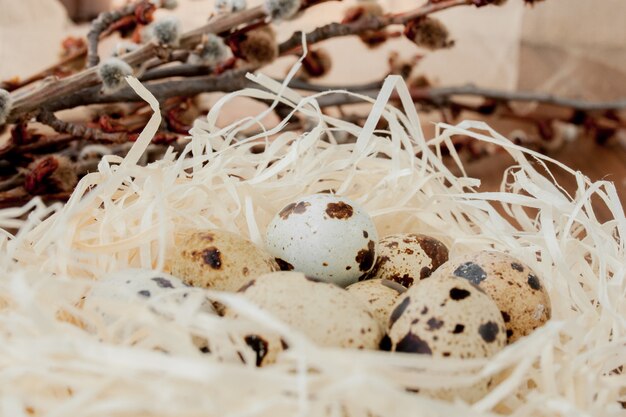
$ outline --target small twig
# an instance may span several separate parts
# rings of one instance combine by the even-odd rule
[[[11,177],[5,180],[1,181],[0,182],[0,192],[3,192],[17,187],[22,185],[24,181],[26,175],[22,172],[18,172]]]
[[[47,110],[43,110],[38,113],[37,119],[38,121],[51,127],[56,131],[60,133],[66,133],[74,137],[78,137],[87,140],[94,140],[103,142],[114,143],[125,142],[128,138],[127,132],[117,133],[105,133],[99,130],[88,127],[87,126],[74,124],[60,120],[51,112]]]
[[[66,96],[79,92],[83,94],[81,90],[100,85],[96,68],[90,68],[77,74],[51,83],[41,88],[16,98],[12,111],[7,119],[7,123],[13,123],[26,115],[43,107],[48,108],[47,103],[56,101]],[[259,6],[239,12],[230,14],[222,18],[211,21],[205,25],[183,35],[181,39],[181,47],[184,48],[199,43],[204,33],[219,33],[227,31],[242,24],[252,22],[266,17],[263,7]],[[151,58],[161,55],[167,49],[154,43],[149,43],[119,58],[132,66],[137,67]]]
[[[98,55],[98,46],[101,35],[105,32],[116,22],[128,16],[135,15],[136,11],[141,7],[154,8],[153,4],[146,0],[140,0],[126,5],[119,9],[101,13],[92,23],[89,31],[87,35],[88,46],[87,59],[87,67],[93,67],[99,64],[100,59]]]
[[[596,111],[617,110],[626,109],[626,99],[607,102],[592,102],[555,96],[550,94],[538,92],[513,92],[479,87],[471,85],[431,88],[414,88],[409,91],[414,101],[421,102],[427,102],[437,105],[445,106],[453,96],[471,96],[494,99],[505,102],[533,102],[561,107],[569,109],[589,112]],[[318,101],[322,107],[343,105],[364,102],[360,98],[343,94],[331,94],[319,98]],[[378,88],[368,89],[363,86],[345,86],[341,89],[353,91],[365,96],[376,98],[379,92]],[[298,88],[313,91],[320,91],[319,86],[309,86],[304,82],[300,82]]]
[[[391,25],[398,24],[404,24],[411,20],[443,10],[458,6],[474,4],[474,0],[448,0],[435,3],[430,3],[405,13],[375,17],[364,18],[350,23],[332,23],[318,28],[306,34],[306,43],[312,44],[333,38],[359,34],[366,31],[373,30],[379,30]],[[302,42],[302,31],[297,31],[288,40],[279,45],[279,50],[281,55],[300,47]]]

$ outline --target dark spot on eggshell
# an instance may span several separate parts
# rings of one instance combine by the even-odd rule
[[[268,343],[262,338],[256,335],[249,335],[244,338],[246,343],[256,354],[256,366],[259,367],[261,366],[263,360],[268,352]]]
[[[451,356],[451,352],[443,352],[442,355],[443,357],[447,357]]]
[[[390,315],[389,327],[393,326],[394,324],[397,320],[407,308],[411,301],[410,297],[407,297],[403,299],[401,303],[396,306]]]
[[[389,278],[394,281],[407,288],[414,284],[414,278],[410,276],[411,275],[405,273],[401,277],[399,274],[395,274],[390,277]]]
[[[364,238],[368,238],[369,236],[368,232],[364,230],[363,231],[363,236]]]
[[[303,214],[306,210],[310,203],[304,202],[300,202],[296,203],[292,203],[283,208],[279,213],[279,216],[284,220],[288,219],[291,214]]]
[[[463,324],[456,324],[455,327],[452,332],[454,334],[459,334],[463,332],[465,327]]]
[[[256,280],[253,279],[242,286],[238,291],[239,292],[244,292],[249,288],[255,285],[256,281]]]
[[[523,272],[524,270],[524,266],[518,263],[514,262],[510,264],[512,268],[513,269],[519,272]]]
[[[208,346],[204,346],[199,349],[201,353],[207,354],[212,352],[211,351],[209,347]]]
[[[499,328],[497,324],[491,321],[480,325],[478,330],[480,335],[485,342],[490,343],[494,342],[499,332]]]
[[[501,311],[501,314],[503,318],[504,322],[509,323],[511,319],[510,315],[506,312],[505,311]]]
[[[393,249],[398,248],[399,244],[397,241],[391,241],[393,242],[386,243],[385,246],[390,249]]]
[[[351,266],[346,266],[345,270],[346,269],[347,270],[351,270]]]
[[[443,243],[436,239],[425,235],[414,235],[417,241],[424,252],[430,258],[432,263],[431,268],[431,272],[437,269],[444,263],[448,261],[448,257],[449,255],[447,247]]]
[[[538,278],[538,277],[533,274],[529,274],[528,277],[527,282],[530,287],[534,290],[541,290],[541,284]]]
[[[168,279],[160,277],[155,277],[150,280],[154,281],[160,288],[174,288],[172,284]]]
[[[206,240],[210,242],[214,241],[214,236],[212,233],[208,233],[209,232],[205,233],[201,233],[200,236],[201,239]]]
[[[247,363],[245,359],[245,358],[242,353],[238,351],[237,354],[240,359],[242,363],[246,364]]]
[[[453,287],[449,292],[450,298],[456,301],[462,300],[466,298],[471,295],[471,292],[461,288]]]
[[[370,276],[375,276],[383,265],[389,261],[391,259],[387,256],[378,256],[374,265],[374,266],[370,272]]]
[[[368,247],[359,251],[355,259],[359,266],[360,271],[364,271],[365,272],[369,271],[373,267],[375,259],[375,242],[371,240],[368,243]]]
[[[409,332],[397,343],[395,347],[395,351],[402,352],[424,354],[432,354],[432,351],[430,347],[427,342],[423,340],[418,336],[410,332]]]
[[[507,339],[510,339],[513,335],[513,330],[509,329],[507,329],[506,332]]]
[[[420,313],[420,314],[425,315],[427,314],[429,310],[427,306],[425,306]]]
[[[444,321],[436,318],[432,317],[427,321],[428,329],[431,331],[440,329],[444,324]]]
[[[385,286],[398,292],[399,293],[403,293],[407,290],[406,287],[405,287],[394,281],[389,280],[385,279],[381,279],[381,285]]]
[[[346,219],[350,218],[353,214],[354,210],[352,206],[343,202],[336,203],[328,203],[326,210],[327,215],[331,218],[338,219]]]
[[[420,280],[423,279],[430,277],[430,276],[432,273],[432,272],[431,268],[427,267],[422,267],[420,271]]]
[[[405,388],[405,391],[411,393],[420,393],[420,389],[416,388]]]
[[[243,267],[242,272],[242,273],[244,276],[248,276],[249,274],[249,269],[247,267]]]
[[[414,254],[414,251],[412,249],[408,248],[406,248],[404,252],[406,252],[404,253],[410,255]]]
[[[280,341],[282,349],[285,350],[289,349],[289,346],[287,342],[282,338],[280,338]]]
[[[144,297],[150,297],[151,295],[150,291],[146,290],[141,290],[140,292],[139,290],[137,294]]]
[[[222,265],[221,254],[219,250],[215,247],[209,247],[202,252],[202,257],[205,263],[213,269],[220,269]]]
[[[278,265],[281,271],[290,271],[294,270],[294,266],[288,262],[284,260],[279,258],[275,258],[276,262]]]
[[[383,351],[390,351],[392,346],[392,344],[391,340],[388,335],[385,334],[383,338],[381,340],[379,344],[379,349]]]
[[[471,262],[466,262],[461,265],[454,271],[454,275],[468,280],[474,284],[478,285],[487,278],[486,272],[478,265],[470,261]]]
[[[327,262],[323,262],[322,264],[325,268],[326,266],[327,268],[328,264]]]

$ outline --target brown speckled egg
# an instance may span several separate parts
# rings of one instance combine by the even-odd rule
[[[394,234],[381,239],[378,244],[379,256],[370,276],[374,278],[392,280],[408,288],[416,282],[427,277],[441,265],[448,260],[448,249],[443,243],[436,239],[425,235],[417,234]]]
[[[549,296],[540,278],[528,267],[515,258],[502,252],[488,251],[481,252],[455,257],[445,264],[434,274],[433,278],[451,275],[466,279],[482,288],[497,304],[506,323],[508,344],[520,338],[529,334],[549,320],[551,316],[551,304]]]
[[[172,274],[181,278],[185,283],[189,285],[217,290],[235,292],[251,279],[263,274],[278,270],[278,266],[271,256],[248,240],[234,233],[222,230],[206,230],[208,231],[190,232],[178,237],[179,242],[171,259],[171,270]]]
[[[306,276],[302,273],[283,271],[260,276],[241,288],[240,293],[248,300],[294,329],[306,335],[314,342],[321,346],[363,349],[377,349],[383,334],[383,329],[368,306],[341,288],[333,284]],[[257,364],[262,365],[271,362],[280,351],[286,348],[284,341],[266,332],[246,335],[246,343],[257,351]],[[239,314],[227,308],[226,316],[236,318]]]
[[[425,280],[407,290],[397,301],[390,315],[388,333],[393,351],[427,354],[440,357],[473,358],[490,357],[505,345],[506,337],[505,325],[499,310],[493,300],[478,287],[466,280],[450,277],[442,277],[436,280]]]
[[[391,310],[400,294],[406,291],[406,288],[393,281],[378,279],[372,279],[355,283],[347,287],[346,290],[362,301],[369,304],[375,315],[383,327],[387,325]]]
[[[381,348],[387,348],[393,351],[430,355],[441,358],[488,358],[500,351],[506,344],[505,325],[498,308],[492,299],[479,288],[466,280],[450,277],[438,279],[430,279],[422,281],[408,289],[397,301],[390,315],[387,338],[381,343]],[[428,395],[443,399],[462,398],[466,401],[473,402],[484,396],[488,391],[490,380],[485,379],[473,385],[451,389],[434,389],[424,391]]]
[[[377,232],[372,219],[362,207],[347,198],[330,194],[314,194],[300,199],[291,203],[278,212],[268,226],[266,233],[266,242],[268,250],[276,257],[283,270],[294,270],[345,287],[365,277],[373,267],[376,257]]]

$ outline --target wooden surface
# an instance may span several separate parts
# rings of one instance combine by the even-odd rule
[[[626,149],[618,144],[611,146],[600,146],[588,138],[580,138],[575,142],[569,143],[563,148],[550,154],[550,156],[564,163],[573,169],[581,171],[593,181],[602,180],[612,181],[616,187],[622,203],[622,207],[626,207]],[[474,163],[466,164],[468,175],[482,179],[481,191],[495,191],[499,189],[503,173],[512,163],[512,158],[499,154],[482,159]],[[549,167],[556,179],[569,193],[576,189],[573,177],[553,165]],[[614,218],[607,207],[600,201],[594,200],[594,210],[598,219],[603,222]]]

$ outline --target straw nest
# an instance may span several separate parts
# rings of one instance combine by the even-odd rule
[[[515,145],[483,123],[467,121],[455,126],[440,124],[436,136],[427,140],[401,78],[388,78],[364,128],[322,114],[314,97],[304,97],[263,75],[249,76],[260,86],[227,95],[214,106],[206,119],[195,124],[183,154],[167,153],[162,160],[144,167],[136,164],[160,124],[158,103],[136,79],[128,81],[156,112],[126,158],[106,156],[95,171],[82,179],[68,204],[45,207],[36,199],[23,208],[0,210],[0,227],[18,234],[2,233],[0,296],[0,416],[381,416],[599,416],[624,415],[620,401],[626,401],[626,376],[621,372],[626,361],[626,222],[615,188],[609,181],[591,182],[581,174],[559,165],[577,180],[577,192],[570,196],[552,179],[534,169],[549,159]],[[454,254],[492,248],[509,252],[541,274],[552,299],[553,317],[549,323],[487,360],[432,359],[423,355],[321,348],[232,294],[192,289],[184,304],[156,300],[140,304],[111,299],[101,303],[99,313],[80,301],[104,273],[136,266],[166,271],[176,232],[191,228],[221,228],[241,233],[258,244],[272,215],[295,198],[329,189],[357,201],[371,213],[381,234],[417,230],[444,241]],[[461,134],[500,147],[512,155],[517,164],[507,172],[499,192],[476,192],[479,180],[454,174],[441,162],[444,148],[458,161],[450,138]],[[313,121],[307,133],[281,132],[285,121],[266,130],[261,121],[268,111],[222,128],[215,123],[224,105],[237,96],[263,98],[284,104]],[[259,369],[233,333],[265,325],[279,332],[290,347],[275,365]],[[467,386],[489,375],[497,380],[489,394],[474,404],[438,401],[412,392],[424,388]],[[239,310],[246,320],[225,319],[201,309],[205,296]],[[592,197],[606,205],[614,215],[613,220],[600,224],[591,206]],[[404,111],[386,105],[394,89],[402,100]],[[500,203],[519,225],[514,227],[492,204]],[[239,141],[240,133],[252,126],[263,132]],[[201,353],[193,342],[208,339],[211,353]],[[356,137],[352,143],[336,144],[337,133]],[[227,360],[239,348],[248,364]],[[388,132],[374,131],[380,117],[387,121]],[[267,145],[263,154],[250,151],[261,140]]]

